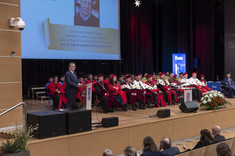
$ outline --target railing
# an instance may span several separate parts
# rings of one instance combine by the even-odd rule
[[[20,103],[16,105],[1,113],[0,112],[0,117],[4,115],[13,110],[22,105],[23,111],[23,126],[26,127],[27,127],[27,108],[25,103],[24,102],[20,102]]]

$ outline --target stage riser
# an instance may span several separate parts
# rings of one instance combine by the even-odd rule
[[[94,156],[101,155],[104,149],[108,148],[112,149],[115,155],[123,153],[123,149],[128,145],[134,146],[138,150],[143,148],[142,145],[142,141],[145,136],[152,136],[158,145],[161,137],[164,136],[172,138],[172,141],[175,141],[199,135],[200,130],[206,128],[210,130],[215,125],[220,125],[224,129],[229,128],[235,126],[234,117],[235,119],[235,108],[226,109],[217,111],[208,111],[199,113],[187,114],[183,114],[183,113],[178,116],[160,120],[153,119],[153,121],[149,123],[141,124],[137,125],[121,126],[107,129],[103,128],[95,131],[76,134],[43,140],[39,140],[31,141],[29,145],[29,149],[31,152],[32,156],[50,155],[51,156],[74,156],[79,155]]]

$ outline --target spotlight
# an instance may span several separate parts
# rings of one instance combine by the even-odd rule
[[[135,0],[135,6],[138,7],[139,7],[141,3],[140,4],[140,0]]]

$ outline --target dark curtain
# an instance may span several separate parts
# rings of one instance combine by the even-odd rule
[[[155,0],[141,1],[141,6],[135,8],[134,1],[126,0],[121,0],[121,44],[122,56],[125,66],[124,65],[125,72],[132,72],[134,73],[139,72],[143,73],[144,72],[152,72],[158,70],[157,61],[157,55],[159,51],[158,44],[156,41],[158,32],[157,26],[158,24],[157,11],[158,13],[158,6],[159,1]]]

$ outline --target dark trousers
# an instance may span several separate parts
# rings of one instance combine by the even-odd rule
[[[56,95],[52,95],[51,97],[53,101],[53,110],[54,110],[58,109],[60,98],[58,94],[54,94]]]
[[[74,88],[74,90],[70,90],[66,89],[67,105],[66,103],[67,109],[77,109],[78,107],[76,103],[76,96],[77,92]]]

